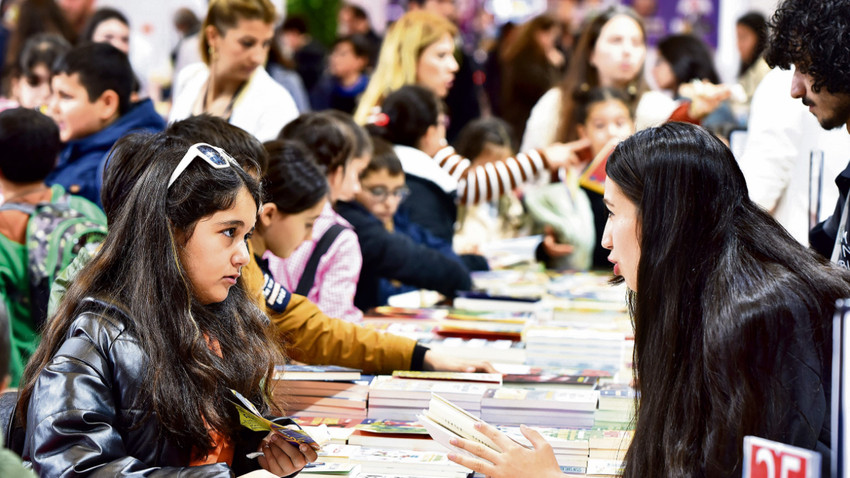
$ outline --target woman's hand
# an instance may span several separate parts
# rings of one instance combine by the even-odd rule
[[[316,450],[305,444],[296,447],[286,441],[276,433],[272,432],[262,443],[260,449],[263,455],[258,457],[258,461],[261,467],[269,472],[279,476],[286,476],[294,473],[300,470],[309,463],[316,460],[318,456]]]
[[[429,349],[425,354],[423,360],[423,368],[427,371],[449,371],[474,373],[472,372],[498,373],[489,362],[481,361],[470,361],[441,355]]]
[[[684,97],[689,98],[691,102],[688,110],[688,114],[691,118],[700,119],[711,113],[719,107],[721,103],[730,97],[732,93],[731,88],[727,85],[716,85],[709,82],[701,81],[695,81],[680,85],[679,94]]]
[[[543,249],[549,258],[560,258],[572,254],[574,250],[573,245],[559,243],[556,237],[554,229],[551,225],[545,225],[544,228]]]
[[[481,444],[466,439],[452,439],[451,444],[483,459],[479,460],[460,453],[449,453],[448,458],[452,461],[492,478],[503,478],[522,476],[526,476],[538,478],[563,477],[551,446],[538,432],[523,425],[521,429],[523,434],[532,444],[535,448],[529,449],[517,443],[495,428],[487,424],[478,422],[474,427],[491,439],[503,451],[499,453]]]
[[[589,139],[584,138],[567,143],[555,143],[543,149],[550,171],[556,171],[561,168],[574,168],[579,169],[583,167],[585,163],[579,156],[580,151],[589,148],[591,144]]]

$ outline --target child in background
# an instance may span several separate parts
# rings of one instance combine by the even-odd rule
[[[269,267],[276,281],[294,293],[305,296],[320,307],[325,314],[354,322],[362,321],[362,313],[353,303],[362,263],[362,258],[356,234],[349,223],[333,210],[333,205],[340,200],[351,200],[360,188],[359,174],[368,163],[371,149],[357,141],[356,124],[341,115],[330,112],[313,112],[304,114],[283,128],[278,138],[300,141],[312,155],[326,176],[329,186],[329,200],[315,224],[312,233],[312,239],[303,243],[289,258],[279,258],[270,253],[263,257],[269,260]]]
[[[526,235],[527,217],[522,204],[516,194],[516,190],[512,190],[497,198],[477,204],[459,204],[457,227],[453,241],[454,249],[462,254],[471,253],[478,253],[478,245],[486,242]],[[460,132],[456,142],[456,150],[459,155],[471,159],[473,167],[503,161],[515,155],[512,139],[512,130],[509,124],[500,118],[493,117],[474,120],[466,125]]]
[[[43,283],[34,276],[30,259],[38,258],[40,270],[45,270],[44,276],[49,277],[48,265],[49,255],[57,250],[56,260],[61,263],[66,255],[61,253],[65,246],[59,237],[51,235],[43,248],[34,244],[28,230],[46,233],[74,221],[82,225],[85,221],[73,219],[77,216],[100,226],[101,237],[105,230],[106,218],[97,206],[84,198],[67,194],[61,185],[47,186],[44,181],[56,163],[56,157],[61,147],[58,128],[51,119],[33,109],[17,108],[0,112],[0,179],[0,189],[4,193],[6,201],[0,209],[0,294],[10,317],[12,350],[9,370],[13,386],[17,386],[25,365],[39,343],[39,332],[46,319],[47,294],[51,284]],[[31,226],[33,216],[37,218],[41,227]],[[61,210],[67,206],[71,211],[66,214]],[[40,207],[41,203],[51,203],[50,207]]]
[[[524,199],[529,214],[544,227],[544,240],[537,252],[538,259],[551,269],[585,270],[594,265],[594,248],[602,249],[597,255],[608,256],[596,238],[601,235],[607,216],[592,207],[588,194],[592,194],[579,187],[580,170],[566,169],[563,181],[527,190]],[[610,141],[624,138],[634,133],[634,123],[626,93],[614,88],[595,88],[577,98],[576,121],[579,138],[589,140],[589,147],[582,155],[587,162],[601,152]]]
[[[3,414],[0,419],[7,421],[9,417],[5,415],[8,400],[12,404],[16,394],[10,392],[9,396],[3,396],[5,390],[9,384],[11,378],[7,373],[10,363],[11,346],[10,345],[10,332],[9,319],[3,302],[0,302],[0,403],[3,407]],[[19,457],[4,443],[4,434],[0,434],[0,476],[7,478],[35,478],[36,475],[31,471],[24,468]]]
[[[409,193],[401,164],[390,143],[376,137],[373,140],[374,151],[372,160],[360,176],[361,190],[356,195],[356,202],[339,202],[336,209],[354,228],[357,233],[364,262],[369,266],[362,268],[355,298],[355,305],[364,311],[377,306],[386,305],[389,296],[421,288],[437,291],[450,297],[460,290],[469,290],[471,286],[470,275],[462,260],[453,252],[451,243],[435,237],[425,229],[411,222],[406,215],[398,212],[399,206]]]
[[[20,55],[10,71],[10,100],[25,108],[34,108],[45,109],[50,99],[52,68],[57,58],[65,54],[72,46],[60,35],[53,33],[42,33],[29,38],[25,43]]]
[[[369,81],[369,76],[365,73],[369,63],[370,45],[367,39],[361,35],[351,35],[338,38],[334,43],[333,48],[329,57],[328,70],[322,77],[311,92],[310,99],[312,108],[318,111],[332,108],[352,115],[357,106],[360,95],[364,92]]]

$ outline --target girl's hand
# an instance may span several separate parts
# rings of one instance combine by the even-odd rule
[[[309,463],[317,459],[317,451],[305,444],[296,447],[286,441],[276,433],[272,432],[269,437],[263,440],[260,450],[264,455],[258,457],[258,461],[261,467],[269,472],[279,476],[287,476],[300,470]]]
[[[492,478],[503,478],[522,476],[532,476],[538,478],[563,477],[550,444],[537,432],[525,426],[521,426],[522,433],[532,444],[535,448],[529,449],[517,443],[495,428],[485,423],[476,423],[475,428],[491,439],[503,451],[499,453],[481,444],[466,439],[452,439],[451,444],[467,451],[483,459],[479,460],[460,453],[448,453],[450,460]]]
[[[574,251],[574,245],[559,243],[555,235],[555,231],[551,225],[545,225],[544,229],[543,248],[545,253],[552,258],[560,258],[572,254]]]
[[[561,168],[574,168],[579,169],[585,165],[578,154],[581,150],[590,148],[591,143],[589,139],[585,138],[567,143],[555,143],[543,149],[544,150],[550,171],[556,171]]]

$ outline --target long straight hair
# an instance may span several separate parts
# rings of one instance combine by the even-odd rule
[[[268,410],[269,379],[276,363],[281,363],[282,355],[274,339],[266,317],[250,299],[240,278],[222,303],[201,305],[196,298],[179,253],[191,237],[198,220],[233,206],[240,191],[247,189],[256,204],[260,204],[261,190],[257,181],[238,167],[214,169],[199,159],[192,162],[169,189],[166,183],[191,143],[184,139],[159,133],[141,142],[137,136],[118,142],[113,151],[113,166],[142,163],[146,165],[121,204],[114,204],[109,233],[100,251],[72,283],[55,316],[44,331],[41,343],[25,370],[19,405],[19,419],[24,422],[38,376],[50,362],[64,341],[71,325],[87,306],[83,299],[91,297],[113,304],[126,312],[116,317],[137,341],[148,362],[139,387],[141,394],[133,405],[148,411],[147,419],[156,419],[160,435],[181,449],[207,452],[214,446],[207,427],[232,437],[239,431],[238,417],[227,399],[230,389],[237,390],[264,410]],[[220,354],[210,348],[213,342],[218,342]]]
[[[639,16],[630,8],[614,6],[607,9],[591,19],[584,28],[577,44],[575,51],[571,57],[567,73],[559,86],[561,93],[560,121],[557,128],[556,141],[565,142],[577,140],[578,136],[576,128],[574,110],[576,106],[576,95],[601,85],[597,68],[589,62],[603,28],[609,21],[618,16],[625,15],[637,22],[646,41],[646,34],[643,23]],[[643,66],[626,90],[630,98],[630,110],[634,111],[641,96],[648,88],[643,73]]]
[[[796,242],[775,220],[749,199],[745,179],[730,151],[716,138],[698,126],[681,123],[670,123],[636,133],[617,147],[607,162],[607,175],[637,207],[640,252],[636,290],[629,293],[629,305],[635,331],[634,368],[640,395],[634,438],[626,456],[625,477],[664,476],[740,476],[743,437],[750,434],[785,442],[783,417],[795,406],[791,393],[777,384],[787,351],[797,337],[809,337],[820,348],[814,351],[828,376],[831,317],[836,299],[850,295],[850,275]]]

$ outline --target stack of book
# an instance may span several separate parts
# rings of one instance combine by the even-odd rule
[[[390,376],[376,376],[370,384],[369,397],[368,418],[383,420],[415,421],[417,413],[428,406],[432,391],[441,394],[477,415],[481,409],[481,400],[488,388],[495,385],[491,383],[473,381],[427,380],[402,378]]]
[[[551,369],[551,371],[543,370],[538,368],[530,373],[509,373],[503,375],[503,386],[510,388],[532,388],[536,390],[594,390],[600,377],[597,375],[589,375],[581,374],[575,371],[567,371],[568,373],[562,373],[566,370]]]
[[[422,452],[404,450],[364,447],[349,445],[326,445],[318,453],[317,463],[338,463],[360,466],[359,477],[378,475],[404,476],[415,477],[466,478],[469,473],[468,469],[449,460],[445,452],[421,451]]]
[[[530,426],[538,426],[564,428],[592,428],[594,421],[594,413],[597,407],[598,395],[597,391],[566,390],[560,391],[506,388],[488,390],[481,401],[481,419],[499,425],[517,426],[523,424]]]
[[[591,430],[582,429],[548,428],[534,427],[534,429],[542,435],[552,447],[559,466],[564,473],[584,475],[586,472],[589,450],[589,438]],[[531,448],[532,444],[521,432],[519,427],[511,427],[499,426],[500,430],[519,443]]]
[[[287,411],[288,416],[314,416],[355,419],[359,420],[366,419],[367,413],[368,381],[362,380],[359,370],[335,366],[321,366],[289,365],[276,372],[273,393],[276,403]]]
[[[523,338],[526,345],[526,363],[530,365],[563,367],[577,369],[593,369],[615,374],[622,370],[626,361],[624,354],[626,339],[626,335],[621,332],[602,331],[565,327],[532,324],[525,327]]]
[[[635,411],[635,398],[637,393],[630,385],[623,383],[608,382],[598,385],[599,397],[599,407],[596,412],[595,417],[595,427],[606,429],[616,429],[627,430],[632,428]]]
[[[426,429],[416,422],[365,419],[362,423],[356,426],[353,432],[348,438],[348,444],[370,447],[400,449],[418,451],[437,451],[444,453],[445,449],[431,438]]]
[[[589,454],[587,476],[622,476],[625,455],[631,442],[634,432],[630,430],[594,430],[589,433]]]

